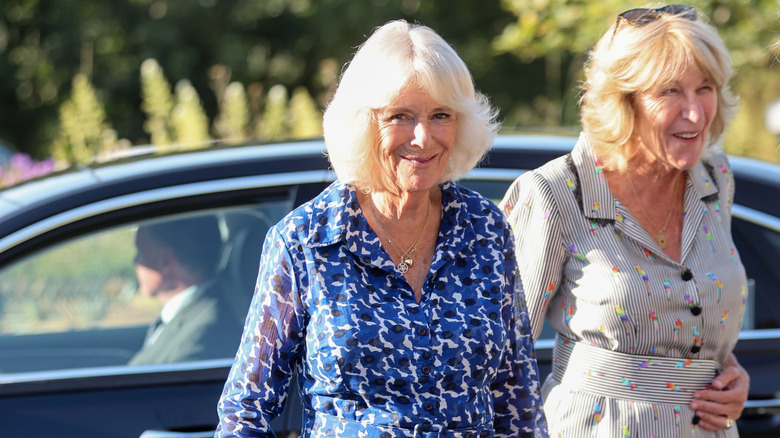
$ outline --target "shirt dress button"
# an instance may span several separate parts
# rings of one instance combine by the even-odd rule
[[[695,346],[691,347],[691,353],[698,353],[701,349],[701,347],[697,345],[693,345]]]
[[[432,411],[434,407],[432,403],[428,402],[430,403],[425,403],[424,406],[423,406],[426,411]]]
[[[691,313],[695,316],[697,316],[701,314],[702,310],[703,309],[699,306],[692,306],[690,309]]]
[[[681,274],[681,276],[682,280],[686,281],[686,282],[691,280],[693,277],[693,275],[690,269],[685,269]]]
[[[431,368],[427,365],[422,367],[422,372],[425,374],[429,374],[431,372]]]
[[[417,329],[417,331],[418,335],[422,336],[426,336],[428,334],[428,330],[426,328],[422,327],[421,327]]]

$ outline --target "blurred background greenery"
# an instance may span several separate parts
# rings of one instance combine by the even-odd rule
[[[234,142],[320,135],[320,119],[343,65],[372,29],[390,20],[402,18],[431,26],[453,45],[471,69],[478,87],[500,108],[505,129],[578,130],[578,84],[585,53],[614,22],[617,13],[646,3],[607,0],[130,0],[2,0],[0,14],[0,140],[32,158],[32,162],[80,163],[136,145],[150,144],[197,147],[217,141]],[[732,54],[737,74],[731,86],[741,99],[739,110],[723,143],[728,153],[780,162],[777,135],[766,130],[764,115],[766,106],[780,97],[780,62],[774,46],[780,41],[780,6],[776,0],[689,1],[718,28]]]

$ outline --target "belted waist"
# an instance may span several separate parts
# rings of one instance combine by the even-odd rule
[[[419,424],[411,428],[407,428],[391,425],[377,425],[366,422],[343,418],[320,412],[315,412],[313,431],[314,436],[386,438],[471,438],[494,437],[493,427],[490,423],[478,426],[467,428],[449,429],[444,426],[433,424]]]
[[[706,388],[722,368],[717,361],[624,354],[589,345],[566,338],[558,335],[553,352],[553,365],[552,374],[565,388],[616,398],[655,403],[683,405],[691,402],[694,392]]]

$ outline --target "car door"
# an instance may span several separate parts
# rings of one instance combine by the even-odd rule
[[[251,179],[215,191],[220,181],[208,181],[175,187],[160,187],[109,200],[112,207],[81,205],[79,215],[63,214],[63,223],[49,226],[49,231],[22,240],[11,252],[16,257],[0,266],[0,413],[0,428],[6,436],[40,435],[121,437],[164,436],[174,432],[212,433],[217,422],[216,405],[239,341],[240,333],[223,339],[232,353],[205,354],[196,359],[130,366],[128,362],[143,347],[149,328],[162,311],[162,303],[139,294],[134,262],[137,252],[135,240],[138,227],[195,217],[212,217],[218,221],[222,240],[215,282],[220,284],[230,308],[223,314],[230,314],[242,324],[253,292],[260,252],[266,231],[294,207],[323,188],[327,181],[302,181],[291,185],[289,175],[284,183],[265,181],[266,187],[256,187]],[[280,437],[300,424],[300,402],[296,410],[287,412],[274,422]],[[200,239],[196,231],[191,238]]]
[[[733,209],[732,234],[749,278],[749,292],[746,298],[746,310],[742,331],[735,352],[741,364],[748,372],[751,379],[750,394],[738,426],[742,437],[780,437],[780,271],[777,267],[777,262],[780,258],[780,219],[741,205],[735,205]]]

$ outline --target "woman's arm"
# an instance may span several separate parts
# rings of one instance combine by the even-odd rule
[[[497,437],[515,437],[527,432],[538,438],[548,436],[547,425],[543,410],[540,380],[525,300],[519,278],[516,274],[516,265],[513,252],[514,248],[511,230],[505,229],[504,265],[505,289],[502,305],[502,318],[507,329],[504,359],[495,381],[490,384],[494,399],[495,415],[494,425]]]
[[[543,327],[544,319],[549,305],[560,286],[565,256],[561,218],[549,185],[538,173],[532,171],[521,175],[510,187],[500,205],[507,222],[514,232],[516,261],[525,296],[534,340],[538,339]]]
[[[274,226],[269,232],[264,244],[255,291],[246,321],[237,355],[230,372],[218,405],[219,423],[215,437],[274,437],[269,422],[282,412],[289,391],[292,374],[304,339],[303,312],[291,258],[282,237]]]

